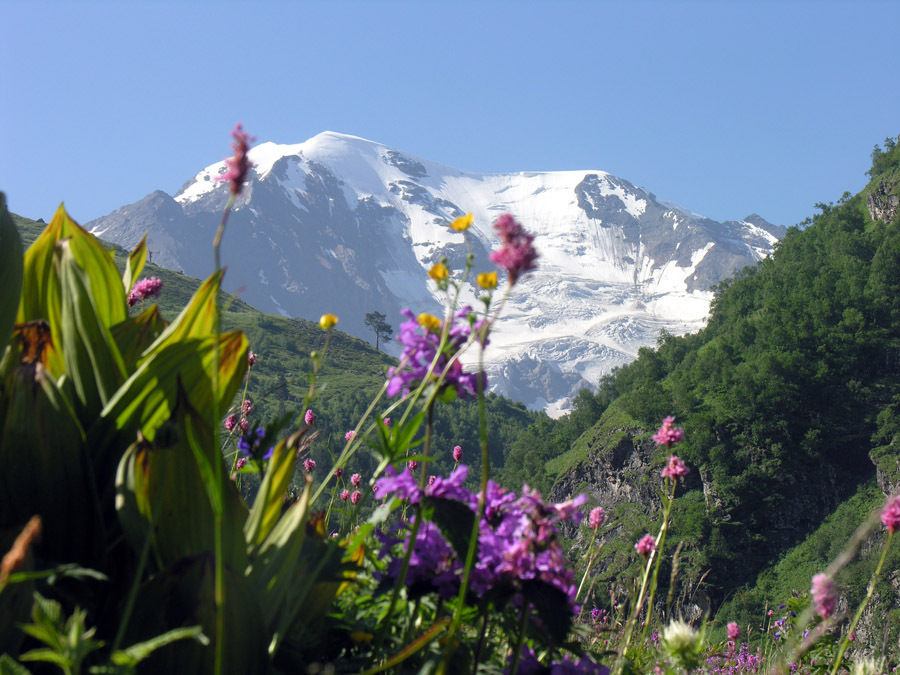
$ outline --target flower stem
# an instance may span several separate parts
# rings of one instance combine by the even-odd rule
[[[848,629],[832,668],[831,675],[836,675],[841,664],[845,652],[849,644],[850,638],[865,608],[873,595],[875,586],[879,577],[889,549],[891,545],[893,536],[893,532],[889,531],[879,562],[869,583],[866,596],[858,608]]]

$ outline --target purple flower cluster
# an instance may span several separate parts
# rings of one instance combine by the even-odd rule
[[[527,233],[511,214],[507,213],[499,217],[494,225],[494,229],[501,239],[501,248],[489,254],[491,261],[506,270],[509,279],[510,285],[514,285],[523,274],[536,269],[536,262],[538,255],[533,246],[533,235]]]
[[[820,573],[815,575],[812,580],[811,594],[813,599],[816,611],[821,615],[823,619],[827,619],[834,613],[837,597],[837,589],[835,584],[831,577],[824,573]]]
[[[274,450],[274,446],[270,447],[263,454],[265,431],[260,428],[255,428],[242,435],[238,442],[238,450],[246,456],[255,459],[261,459],[268,460],[271,456]]]
[[[464,307],[455,313],[446,344],[441,348],[441,328],[436,330],[426,321],[420,320],[407,308],[401,313],[409,319],[400,326],[400,333],[397,339],[404,347],[399,366],[388,370],[389,383],[387,390],[388,397],[402,392],[406,394],[426,379],[431,363],[436,362],[430,377],[435,381],[443,374],[442,390],[452,387],[461,398],[473,397],[477,394],[479,373],[465,373],[459,359],[451,360],[471,336],[473,328],[478,329],[478,323],[470,320],[470,316],[474,316],[470,307]],[[481,373],[482,386],[486,390],[486,380]]]
[[[419,529],[416,539],[416,544],[411,555],[406,581],[411,596],[416,597],[432,592],[437,592],[440,597],[447,599],[454,597],[458,591],[460,565],[451,546],[446,541],[438,528],[433,523],[426,521]],[[394,546],[402,541],[405,548],[408,543],[408,532],[403,540],[396,536],[400,530],[406,527],[405,523],[394,527],[389,535],[376,532],[383,545],[379,559],[386,557]],[[402,556],[392,556],[388,562],[385,577],[392,580],[398,577],[402,563]]]
[[[225,160],[228,169],[216,178],[217,181],[229,182],[231,194],[237,196],[241,191],[249,170],[253,165],[248,156],[250,144],[256,140],[243,130],[242,125],[238,123],[232,133],[233,141],[232,146],[233,156]]]
[[[658,445],[665,445],[669,447],[683,440],[683,429],[674,427],[674,417],[669,416],[664,418],[662,426],[652,438]]]
[[[541,664],[535,652],[528,645],[523,645],[517,671],[518,675],[609,675],[610,671],[606,666],[596,664],[585,655],[576,661],[567,652],[561,661],[553,662],[548,666]],[[507,668],[503,673],[508,674],[511,670]],[[511,662],[511,655],[506,661]]]
[[[753,673],[764,672],[762,657],[758,650],[752,654],[748,645],[744,642],[736,652],[732,645],[724,655],[711,656],[707,659],[708,673],[716,675],[736,675],[744,673]]]
[[[493,591],[507,597],[520,597],[526,585],[545,584],[557,589],[567,598],[574,612],[576,587],[573,583],[573,573],[564,555],[558,536],[557,523],[569,519],[578,522],[583,517],[578,509],[586,500],[585,494],[561,504],[550,504],[543,502],[539,493],[525,486],[520,498],[489,480],[486,495],[485,514],[480,524],[478,555],[472,571],[471,590],[482,597]],[[468,472],[468,466],[458,465],[447,479],[439,476],[422,490],[408,467],[399,475],[390,468],[386,476],[376,482],[379,497],[384,498],[394,495],[414,505],[424,498],[452,500],[466,504],[473,511],[477,511],[478,497],[462,487]],[[455,554],[449,564],[442,555],[447,550],[433,541],[441,534],[427,529],[417,537],[416,552],[423,568],[413,570],[417,563],[411,562],[408,583],[432,578],[436,580],[432,590],[447,592],[448,578],[458,587],[462,564]],[[419,546],[427,543],[442,554],[436,557],[418,552]],[[394,532],[410,527],[405,523],[399,523]],[[395,537],[385,548],[401,540]]]
[[[900,495],[894,497],[888,502],[882,511],[881,516],[881,520],[883,524],[889,531],[892,534],[900,528]]]
[[[161,295],[162,281],[155,277],[151,277],[140,280],[134,284],[127,300],[127,305],[131,307],[149,297],[158,297]]]

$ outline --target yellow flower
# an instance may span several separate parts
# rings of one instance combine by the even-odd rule
[[[477,283],[480,288],[487,290],[491,290],[496,289],[497,285],[498,277],[497,271],[486,273],[481,273],[477,275]]]
[[[320,326],[323,330],[328,331],[332,329],[338,322],[338,317],[332,314],[325,314],[321,316],[319,323]]]
[[[453,230],[460,232],[467,230],[473,223],[473,216],[471,212],[465,215],[454,220],[450,225]]]
[[[445,281],[449,276],[449,268],[443,263],[437,263],[429,270],[428,274],[434,281],[438,282]]]
[[[351,633],[349,637],[350,637],[353,642],[357,644],[367,644],[371,643],[374,636],[370,633],[361,631],[356,631]]]
[[[426,313],[418,314],[417,323],[428,331],[436,333],[440,331],[441,327],[441,320],[434,316]]]

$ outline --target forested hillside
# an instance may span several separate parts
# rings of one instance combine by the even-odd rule
[[[607,486],[596,481],[598,462],[612,461],[613,446],[623,441],[637,454],[664,415],[674,415],[686,434],[678,454],[693,468],[684,502],[693,539],[691,560],[714,604],[730,596],[814,532],[844,500],[878,482],[885,492],[897,486],[898,413],[900,409],[900,221],[897,204],[900,187],[900,146],[890,139],[874,152],[870,184],[857,196],[846,194],[835,204],[819,204],[816,216],[789,230],[771,257],[718,286],[706,329],[685,337],[661,336],[657,349],[642,349],[639,358],[604,380],[595,401],[604,416],[562,456],[544,456],[546,480],[558,480],[554,498],[581,487],[599,503],[611,495]],[[660,458],[647,454],[642,461],[653,470],[631,478],[639,486],[658,477]]]

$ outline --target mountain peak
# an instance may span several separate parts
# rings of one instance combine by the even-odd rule
[[[471,254],[475,273],[493,268],[488,255],[497,242],[491,224],[503,213],[512,212],[534,236],[540,254],[539,269],[516,285],[484,356],[492,385],[499,393],[513,393],[528,405],[559,412],[581,387],[592,387],[614,367],[632,361],[640,347],[654,345],[661,329],[677,335],[703,327],[708,313],[712,285],[772,251],[771,225],[754,214],[743,221],[716,222],[655,198],[651,192],[601,170],[479,174],[462,171],[356,136],[326,130],[299,144],[261,143],[248,152],[254,167],[232,217],[233,226],[223,244],[222,259],[229,267],[226,289],[245,288],[242,298],[265,312],[310,319],[329,312],[340,315],[343,330],[366,339],[365,314],[376,310],[399,322],[401,308],[440,313],[444,294],[428,280],[427,270],[443,259],[460,274]],[[114,242],[133,247],[147,229],[154,258],[200,278],[208,273],[206,257],[195,253],[209,243],[228,195],[227,185],[214,180],[226,167],[219,161],[199,172],[169,201],[156,196],[90,224]],[[468,211],[476,221],[465,237],[447,225]],[[460,302],[478,306],[479,291],[469,284],[462,291]]]

